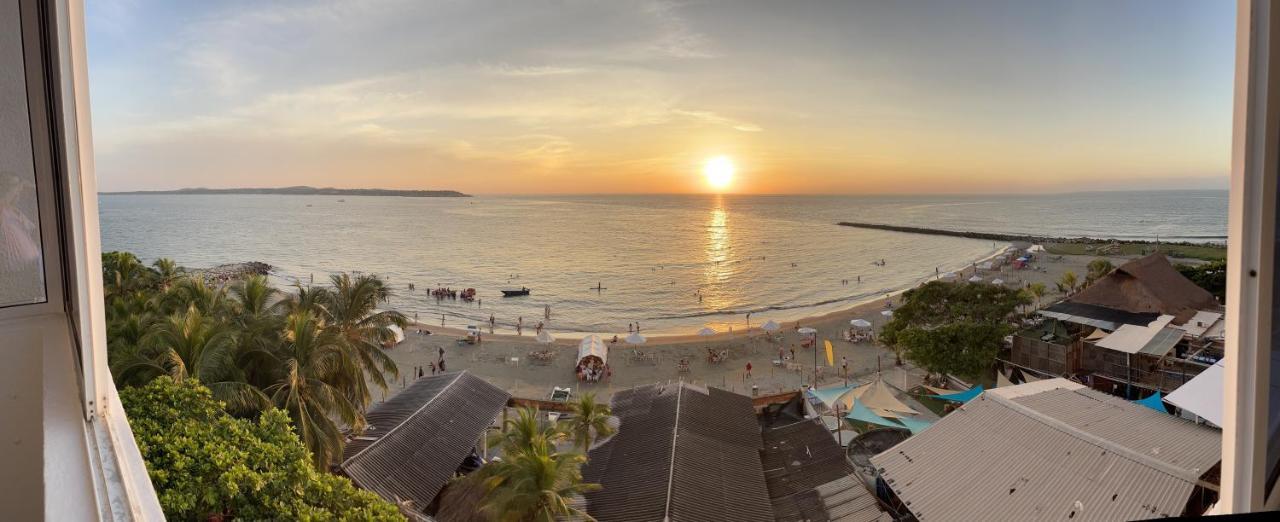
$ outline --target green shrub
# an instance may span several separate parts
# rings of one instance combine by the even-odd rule
[[[311,455],[293,431],[288,415],[277,408],[264,411],[256,421],[231,417],[208,389],[191,379],[180,384],[167,377],[160,377],[143,386],[121,389],[120,396],[166,517],[174,520],[244,519],[339,520],[404,520],[394,505],[369,492],[355,488],[348,479],[316,470],[310,463]]]

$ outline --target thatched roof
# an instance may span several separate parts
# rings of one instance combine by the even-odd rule
[[[1098,306],[1133,313],[1155,313],[1175,316],[1174,324],[1183,324],[1199,310],[1216,310],[1219,306],[1212,294],[1180,274],[1162,254],[1156,253],[1126,263],[1084,290],[1068,299],[1069,302]]]

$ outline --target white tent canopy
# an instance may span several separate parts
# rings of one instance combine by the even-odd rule
[[[601,362],[607,364],[608,348],[605,342],[597,335],[591,335],[584,338],[580,343],[578,353],[578,358],[579,362],[587,358],[592,357],[598,358]]]
[[[1224,383],[1224,361],[1220,360],[1166,396],[1163,400],[1218,426],[1222,426]]]
[[[1006,282],[1002,279],[997,278],[997,279],[992,280],[991,283],[995,285],[1002,285]]]
[[[983,277],[976,275],[974,275],[967,280],[974,283],[983,281]]]
[[[858,318],[850,321],[850,325],[857,328],[868,328],[872,326],[870,322],[864,319]]]
[[[886,317],[892,317],[893,315],[893,311],[891,310],[885,310],[881,312],[881,316],[882,315]]]
[[[405,334],[403,330],[399,326],[395,325],[389,325],[388,329],[392,331],[394,335],[394,338],[391,345],[397,345],[405,340]]]
[[[1045,252],[1045,248],[1041,245],[1037,244],[1030,247],[1026,249],[1026,253],[1034,253]]]
[[[797,332],[803,335],[813,335],[817,333],[816,329],[808,327],[804,327],[797,330]]]

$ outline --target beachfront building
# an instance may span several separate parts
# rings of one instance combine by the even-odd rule
[[[1129,520],[1201,514],[1217,500],[1221,437],[1218,430],[1095,391],[1078,383],[1061,378],[989,390],[955,410],[927,430],[870,459],[878,474],[877,488],[888,504],[907,510],[915,521],[981,520]]]
[[[586,512],[600,521],[771,521],[833,520],[852,522],[888,521],[875,498],[856,474],[830,432],[816,419],[798,419],[792,415],[766,416],[763,428],[751,398],[723,390],[682,383],[641,386],[616,393],[611,400],[612,413],[620,419],[618,433],[592,447],[582,473],[585,481],[602,485],[602,489],[586,494]]]
[[[402,511],[425,517],[449,479],[480,466],[487,430],[496,423],[510,398],[507,392],[468,372],[462,371],[421,378],[390,399],[377,405],[366,414],[367,430],[347,440],[339,469],[359,487],[372,491],[401,506]]]
[[[1132,398],[1145,397],[1157,391],[1167,393],[1179,387],[1222,358],[1223,350],[1224,311],[1211,294],[1181,275],[1162,254],[1157,253],[1130,261],[1075,295],[1039,311],[1037,324],[1015,334],[1007,363],[1025,372],[1044,377],[1071,376],[1097,389]]]

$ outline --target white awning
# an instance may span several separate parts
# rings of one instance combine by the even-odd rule
[[[593,357],[597,358],[603,363],[607,363],[608,348],[605,342],[597,335],[591,335],[586,337],[580,342],[578,356],[579,362],[589,357]]]
[[[1114,332],[1098,341],[1096,346],[1129,354],[1143,353],[1153,355],[1163,355],[1168,353],[1182,337],[1182,330],[1167,327],[1173,316],[1163,315],[1145,327],[1132,325],[1123,325]]]
[[[1224,361],[1220,360],[1166,396],[1164,400],[1217,426],[1222,426],[1224,379]]]

